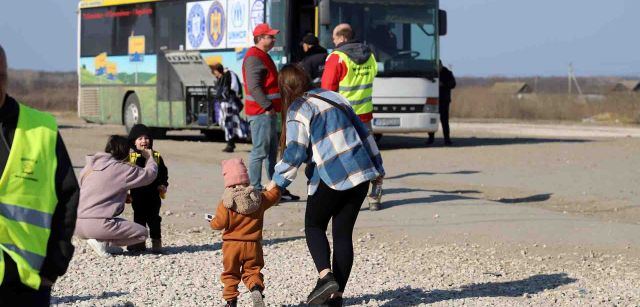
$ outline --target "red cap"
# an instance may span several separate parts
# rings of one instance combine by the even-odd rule
[[[281,31],[276,29],[271,28],[268,24],[264,23],[256,26],[253,31],[253,36],[267,35],[271,35],[273,36],[279,33]]]

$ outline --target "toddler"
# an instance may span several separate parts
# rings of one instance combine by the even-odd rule
[[[262,293],[264,289],[263,277],[261,270],[264,265],[263,253],[261,244],[264,212],[279,201],[281,195],[278,186],[261,193],[250,186],[246,167],[240,158],[222,161],[222,171],[224,179],[225,191],[214,216],[210,223],[211,228],[217,230],[224,230],[222,247],[224,271],[221,275],[221,280],[224,284],[223,297],[226,302],[226,306],[237,306],[238,285],[241,279],[250,291],[254,306],[265,306]]]
[[[162,253],[161,228],[161,218],[160,214],[161,200],[167,191],[168,183],[168,170],[159,152],[152,150],[152,157],[158,165],[158,175],[152,184],[130,190],[130,198],[134,214],[134,222],[149,228],[149,236],[152,242],[152,253]],[[130,155],[129,163],[139,166],[144,167],[146,159],[140,155],[141,150],[152,149],[153,145],[152,135],[150,129],[141,124],[137,124],[132,127],[128,138],[133,151]],[[126,247],[128,251],[140,252],[146,250],[145,242]]]

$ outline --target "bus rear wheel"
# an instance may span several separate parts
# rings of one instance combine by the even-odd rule
[[[212,130],[201,130],[207,140],[216,142],[220,142],[225,141],[225,133],[223,130],[219,129],[214,129]]]
[[[129,133],[132,127],[136,124],[141,124],[141,111],[139,102],[138,97],[134,94],[132,94],[127,97],[125,104],[123,120],[127,133]]]

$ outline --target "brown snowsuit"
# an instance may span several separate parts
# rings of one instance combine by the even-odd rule
[[[261,202],[259,208],[251,214],[244,215],[224,206],[223,200],[219,203],[215,216],[210,223],[212,229],[220,230],[224,229],[222,250],[224,270],[221,275],[221,280],[224,284],[223,298],[228,301],[235,299],[239,296],[238,285],[241,279],[247,288],[251,289],[256,285],[264,289],[263,275],[260,271],[264,265],[263,253],[261,244],[264,212],[280,200],[280,190],[276,187],[268,191],[261,193]]]

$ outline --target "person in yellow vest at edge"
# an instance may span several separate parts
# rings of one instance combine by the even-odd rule
[[[336,47],[331,54],[327,57],[321,81],[321,88],[337,92],[346,98],[355,112],[368,129],[370,134],[373,134],[372,125],[373,113],[372,92],[374,79],[378,70],[376,60],[372,51],[368,46],[354,39],[354,32],[349,24],[344,23],[336,26],[333,31],[333,42]],[[374,211],[379,210],[382,196],[382,177],[371,181],[371,191],[368,198],[369,210]]]
[[[74,251],[71,239],[74,232],[79,195],[79,187],[65,146],[58,132],[56,121],[52,115],[32,109],[18,102],[7,94],[8,75],[7,68],[7,59],[4,51],[0,45],[0,306],[49,306],[52,286],[56,279],[65,273]]]

